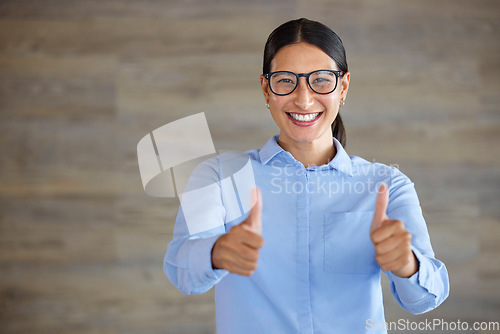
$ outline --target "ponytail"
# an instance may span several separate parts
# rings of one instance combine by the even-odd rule
[[[345,148],[346,144],[346,133],[341,116],[339,115],[341,114],[337,114],[335,121],[331,125],[333,136],[334,137],[339,141],[341,145]]]

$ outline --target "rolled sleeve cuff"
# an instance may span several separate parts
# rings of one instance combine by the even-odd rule
[[[199,281],[206,282],[211,285],[218,283],[224,276],[228,274],[228,271],[224,269],[214,269],[212,266],[212,259],[211,255],[213,246],[220,236],[221,235],[216,235],[210,237],[196,240],[196,247],[192,249],[190,260],[190,265],[194,268],[200,268],[199,275]]]
[[[429,279],[429,265],[432,265],[426,257],[419,252],[416,248],[412,247],[414,253],[419,262],[419,269],[415,274],[408,278],[402,278],[390,272],[388,274],[394,283],[394,287],[400,299],[406,303],[413,304],[420,303],[423,299],[428,298],[428,294],[432,292],[432,280]]]

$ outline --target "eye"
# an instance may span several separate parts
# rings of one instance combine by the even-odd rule
[[[331,82],[331,79],[329,78],[323,77],[319,77],[314,79],[313,83],[327,83]]]
[[[282,78],[278,80],[277,83],[284,84],[292,84],[295,82],[292,79],[288,78]]]
[[[290,86],[295,85],[296,80],[295,76],[285,72],[278,72],[273,75],[272,80],[271,80],[274,85],[286,86]]]
[[[336,77],[335,76],[333,72],[327,71],[318,71],[314,73],[313,73],[311,77],[310,78],[310,84],[315,86],[316,87],[329,87],[335,84]]]

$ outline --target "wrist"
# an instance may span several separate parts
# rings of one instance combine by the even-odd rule
[[[418,272],[419,266],[419,262],[412,250],[412,255],[409,263],[403,267],[397,270],[393,271],[393,274],[401,278],[408,278],[412,276],[416,273]]]
[[[221,267],[216,264],[218,263],[217,256],[218,252],[217,252],[216,248],[220,239],[220,237],[214,244],[211,250],[211,259],[212,269],[222,269]]]

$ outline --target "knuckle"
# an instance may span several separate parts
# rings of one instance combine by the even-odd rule
[[[260,236],[259,235],[260,239],[258,243],[258,248],[262,248],[263,247],[265,242],[264,243],[264,239]]]
[[[252,276],[254,272],[254,270],[244,270],[242,273],[242,275],[247,276]]]
[[[412,251],[410,250],[407,254],[406,259],[408,263],[411,263],[413,259],[414,256]]]
[[[411,243],[409,240],[406,245],[405,250],[408,255],[411,255],[413,252],[411,247]]]
[[[404,228],[402,222],[399,220],[391,220],[390,225],[395,232],[397,231],[401,231],[403,227],[404,230]]]
[[[220,247],[222,251],[226,252],[234,248],[235,242],[234,244],[234,239],[230,238],[226,238],[222,240],[220,244]]]
[[[236,255],[238,260],[248,260],[249,258],[248,251],[244,249],[239,249]]]
[[[255,251],[251,250],[252,249],[245,248],[244,250],[243,248],[241,255],[245,258],[251,261],[254,261],[257,256]]]
[[[226,246],[226,239],[224,236],[220,238],[219,239],[214,246],[215,247],[216,247],[221,250],[223,250]]]
[[[370,235],[370,237],[371,239],[374,244],[378,244],[381,240],[381,236],[380,231],[381,231],[380,229],[375,231]]]
[[[238,274],[239,273],[237,269],[231,265],[229,265],[225,267],[226,269],[227,270],[232,273]]]

